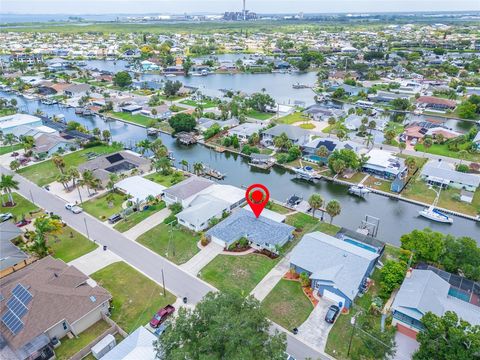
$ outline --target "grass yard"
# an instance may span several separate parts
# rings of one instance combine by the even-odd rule
[[[113,298],[112,303],[113,308],[111,318],[124,330],[128,333],[130,333],[140,326],[145,325],[158,310],[168,304],[174,304],[176,297],[168,292],[163,297],[163,288],[124,262],[116,262],[92,274],[91,277],[111,293]]]
[[[474,216],[480,213],[480,192],[479,188],[474,194],[473,202],[470,204],[460,201],[459,197],[462,190],[450,188],[441,191],[439,200],[437,205],[440,207],[446,208],[451,210]],[[436,197],[436,193],[428,187],[428,186],[424,181],[417,177],[417,178],[411,180],[405,189],[403,190],[402,195],[405,197],[430,204],[432,203]],[[438,188],[436,188],[437,192]]]
[[[18,173],[40,186],[43,186],[54,182],[60,173],[58,169],[54,164],[52,160],[47,160],[42,162],[25,167],[18,170]],[[120,150],[119,148],[106,145],[97,146],[80,150],[63,156],[64,161],[66,166],[65,169],[72,167],[76,167],[88,160],[86,156],[87,153],[95,153],[99,155],[108,154]]]
[[[108,114],[119,119],[120,119],[137,124],[138,125],[146,127],[153,121],[155,121],[155,119],[139,114],[133,114],[122,112],[113,112]]]
[[[19,150],[23,148],[23,145],[21,144],[13,144],[15,145],[10,145],[0,146],[0,155],[3,155],[15,151]],[[13,156],[12,158],[12,162],[14,160]]]
[[[291,212],[291,210],[283,206],[273,202],[269,203],[266,208],[272,211],[282,214],[286,214],[290,212]]]
[[[15,205],[16,206],[10,207],[3,207],[0,201],[0,213],[12,213],[16,219],[20,220],[22,216],[29,217],[29,213],[39,209],[32,203],[19,194],[13,191],[12,195]],[[1,195],[4,201],[8,201],[8,195]]]
[[[188,105],[191,106],[196,107],[199,105],[200,105],[204,108],[202,109],[207,109],[216,107],[218,105],[213,101],[209,100],[201,101],[198,102],[190,99],[188,99],[181,101],[180,104]]]
[[[279,118],[276,122],[283,124],[290,124],[290,125],[298,122],[302,122],[307,121],[309,120],[308,116],[307,116],[300,112],[295,112],[293,113],[283,117]]]
[[[124,219],[117,223],[114,227],[116,230],[123,233],[141,222],[150,216],[157,212],[166,207],[165,202],[161,202],[153,205],[149,205],[148,209],[141,211],[134,212]]]
[[[392,181],[383,179],[380,179],[373,176],[369,176],[363,184],[368,187],[376,189],[385,192],[390,193],[394,193],[391,191],[391,187]]]
[[[281,279],[277,284],[263,301],[261,306],[267,317],[285,328],[290,330],[301,325],[308,317],[313,310],[313,306],[308,298],[303,292],[300,282]]]
[[[178,179],[175,179],[174,174],[173,176],[174,173],[167,175],[163,175],[162,173],[158,172],[153,173],[146,176],[145,177],[145,178],[164,186],[169,187],[185,179],[186,177],[182,172],[178,171],[178,173],[182,175],[182,177],[178,177]]]
[[[222,291],[235,293],[246,297],[266,275],[278,262],[279,258],[273,260],[263,255],[255,254],[249,254],[241,256],[219,255],[216,257],[205,267],[199,272],[199,277],[211,284]]]
[[[448,149],[448,144],[433,144],[426,152],[429,153],[448,157],[455,158],[459,159],[459,151],[452,150]],[[467,152],[467,153],[464,159],[465,160],[476,162],[480,162],[480,153],[475,153]],[[414,147],[416,151],[423,152],[425,151],[423,144],[418,144]],[[460,144],[459,149],[462,150],[462,146]]]
[[[262,112],[255,110],[250,110],[244,114],[248,117],[253,118],[259,120],[265,120],[269,119],[274,116],[274,114]]]
[[[178,265],[186,262],[200,251],[197,244],[200,239],[200,236],[178,225],[174,227],[172,235],[170,237],[170,226],[162,223],[152,229],[141,235],[137,240],[137,241],[158,254],[168,259]]]
[[[65,360],[69,359],[78,352],[103,333],[110,328],[107,322],[100,320],[87,329],[81,333],[78,337],[70,339],[67,337],[61,338],[61,345],[55,349],[56,358],[60,360]]]
[[[107,193],[96,198],[87,201],[82,204],[82,208],[87,212],[93,216],[101,220],[105,220],[112,215],[118,213],[122,210],[122,204],[125,200],[125,195],[115,192],[114,191],[113,196],[112,204],[109,204],[109,201],[107,201]]]
[[[349,178],[344,178],[346,177],[339,176],[338,179],[341,180],[355,184],[357,184],[361,182],[366,175],[367,174],[360,172],[358,172],[353,175],[353,176]]]
[[[314,127],[316,126],[311,123],[302,123],[304,124],[300,124],[299,127],[303,129],[310,130],[316,128]]]
[[[63,228],[62,234],[56,236],[48,241],[48,245],[52,250],[52,256],[62,260],[67,263],[96,249],[98,245],[92,241],[91,241],[68,226]]]

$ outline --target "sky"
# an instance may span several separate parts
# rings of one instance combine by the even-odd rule
[[[242,0],[0,0],[0,13],[35,14],[116,14],[124,13],[128,14],[143,13],[221,13],[225,11],[237,11],[241,9]],[[365,13],[370,12],[402,12],[425,11],[443,11],[480,10],[480,0],[347,0],[247,0],[247,9],[259,13],[327,13],[338,12],[342,13],[355,12]]]

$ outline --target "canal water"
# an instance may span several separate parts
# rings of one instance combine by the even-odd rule
[[[248,165],[248,161],[241,156],[228,153],[218,153],[201,145],[194,145],[190,147],[179,146],[172,137],[161,133],[160,137],[164,143],[174,153],[176,165],[183,158],[191,164],[195,162],[202,162],[226,174],[226,178],[221,183],[230,184],[240,187],[249,185],[253,183],[261,183],[269,188],[272,198],[280,201],[284,201],[293,194],[299,195],[306,199],[313,193],[320,193],[325,200],[338,199],[342,207],[342,213],[334,219],[334,223],[351,229],[356,229],[367,214],[380,218],[378,238],[386,242],[398,245],[400,236],[415,229],[422,229],[426,227],[457,236],[469,236],[473,238],[480,244],[480,223],[454,216],[454,224],[448,225],[435,223],[418,216],[418,212],[423,207],[374,194],[370,194],[364,199],[348,195],[346,186],[323,181],[316,184],[295,180],[294,175],[280,167],[275,167],[268,173],[252,169]],[[0,92],[0,96],[7,98],[15,97],[21,110],[33,114],[38,108],[47,115],[64,114],[67,121],[76,120],[90,129],[97,127],[101,129],[110,129],[114,140],[123,142],[127,145],[133,145],[141,139],[146,138],[146,129],[118,121],[106,123],[98,117],[83,117],[75,114],[73,108],[46,105],[7,93]]]

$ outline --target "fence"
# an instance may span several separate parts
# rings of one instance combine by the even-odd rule
[[[19,263],[4,269],[0,271],[0,279],[23,268],[28,265],[36,261],[38,259],[34,257],[30,257],[30,258],[24,260]]]

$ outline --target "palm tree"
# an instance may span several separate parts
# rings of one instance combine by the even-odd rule
[[[342,141],[346,139],[348,135],[347,135],[346,131],[343,130],[343,129],[340,129],[339,131],[338,129],[337,136],[340,141]]]
[[[460,159],[460,165],[462,165],[463,159],[464,161],[468,153],[467,151],[463,149],[458,152],[458,156]]]
[[[334,117],[330,117],[328,120],[329,130],[329,136],[330,136],[335,124],[336,124],[336,119]]]
[[[63,225],[61,221],[57,219],[53,219],[47,216],[43,216],[36,219],[34,223],[34,241],[33,248],[36,253],[41,257],[48,255],[48,250],[47,239],[49,235],[56,235],[62,233]]]
[[[19,189],[18,185],[18,181],[14,180],[13,175],[2,174],[0,180],[0,188],[4,193],[8,194],[9,203],[12,207],[13,206],[15,205],[12,193],[13,190],[17,190]],[[3,202],[3,195],[2,197],[2,204]]]
[[[333,218],[341,213],[341,207],[340,203],[336,200],[332,200],[330,201],[329,201],[326,207],[326,211],[329,215],[331,219],[330,220],[330,224],[332,224],[333,220]]]
[[[102,136],[105,142],[109,143],[111,138],[111,134],[109,130],[106,129],[102,131]]]
[[[194,174],[199,175],[201,174],[204,168],[203,164],[198,162],[197,162],[193,164],[193,168]]]
[[[4,136],[4,143],[7,145],[11,145],[11,149],[12,153],[14,151],[13,146],[13,145],[16,141],[16,137],[11,133],[9,133]]]
[[[72,182],[72,187],[75,188],[78,179],[79,181],[80,177],[80,174],[77,168],[73,167],[72,167],[68,169],[67,174]]]
[[[368,129],[370,129],[370,135],[372,131],[372,130],[376,129],[377,124],[376,123],[374,120],[371,120],[368,124]]]
[[[405,160],[405,164],[407,167],[409,172],[411,172],[416,166],[416,161],[414,157],[410,156]]]
[[[322,144],[316,152],[316,154],[320,157],[324,159],[328,159],[327,158],[329,154],[329,151],[326,146],[323,145]]]
[[[154,166],[157,172],[159,171],[163,174],[166,175],[170,173],[171,169],[171,160],[166,157],[161,157],[155,162]]]
[[[17,171],[20,167],[20,162],[18,160],[14,160],[10,162],[10,169],[13,171]]]
[[[405,151],[406,145],[406,143],[404,142],[400,142],[399,145],[400,153],[401,155],[404,149]]]
[[[315,211],[321,208],[323,204],[323,199],[320,194],[316,193],[314,193],[309,197],[308,202],[312,210],[312,217],[314,217],[315,213]]]
[[[140,152],[143,156],[149,149],[150,151],[152,143],[151,141],[147,139],[144,139],[140,141],[135,145],[140,148]]]
[[[31,136],[25,136],[21,138],[22,142],[22,145],[24,149],[25,153],[26,152],[34,147],[35,143],[35,141],[33,137]]]
[[[424,157],[425,155],[428,151],[428,150],[433,144],[433,142],[431,138],[425,138],[423,142],[424,150]]]
[[[54,164],[62,174],[64,173],[65,163],[63,157],[57,154],[56,154],[52,157],[52,161]]]
[[[365,137],[365,143],[368,149],[369,145],[373,144],[373,135],[369,134],[368,133]]]
[[[252,134],[249,139],[252,145],[255,145],[259,143],[260,139],[260,137],[258,133],[256,132]]]
[[[66,190],[68,191],[68,183],[70,180],[70,176],[66,174],[58,174],[57,179],[57,181],[61,183],[65,189]]]
[[[185,171],[189,171],[189,164],[187,160],[184,159],[180,161],[180,165],[181,165],[183,170]]]
[[[82,178],[78,180],[78,185],[81,187],[85,186],[87,190],[88,195],[90,196],[90,189],[92,185],[93,179],[95,178],[92,171],[89,170],[85,170],[82,174]]]
[[[109,181],[107,182],[106,187],[110,192],[113,192],[115,188],[115,184],[118,180],[118,176],[114,173],[110,173],[109,177]]]
[[[288,138],[287,134],[283,132],[279,136],[275,137],[274,142],[275,147],[276,147],[281,150],[288,150],[293,145],[289,138]]]

